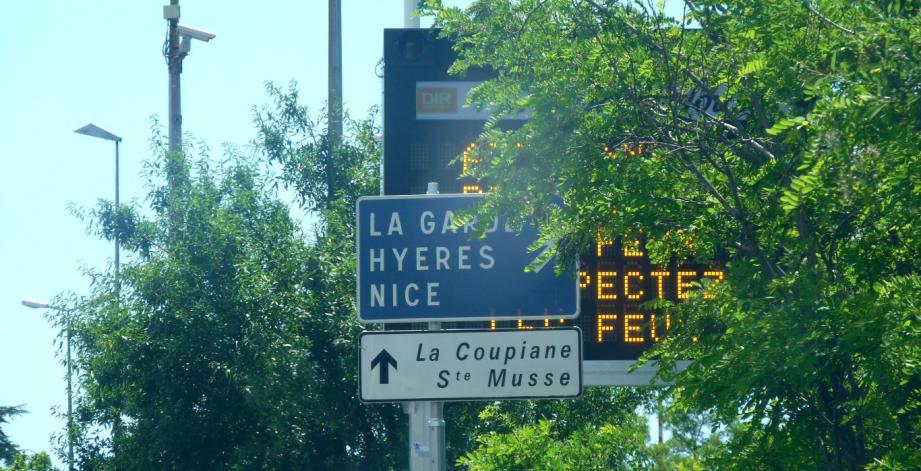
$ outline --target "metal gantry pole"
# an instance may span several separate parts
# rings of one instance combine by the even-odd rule
[[[424,409],[426,414],[425,422],[428,438],[431,444],[431,449],[430,470],[435,471],[446,471],[445,440],[445,432],[446,424],[444,418],[444,401],[427,401]],[[428,326],[428,330],[441,330],[441,322],[430,322]]]
[[[403,403],[404,412],[409,415],[409,462],[411,471],[446,471],[446,454],[444,408],[444,401],[412,401]],[[420,21],[416,13],[417,0],[404,0],[404,28],[420,28]],[[426,194],[439,194],[438,183],[429,181]],[[441,322],[429,322],[426,330],[441,330]]]
[[[409,416],[409,462],[411,471],[446,471],[445,436],[444,401],[413,401],[404,403],[404,410]],[[439,194],[438,183],[429,181],[426,194],[432,195]],[[426,330],[441,330],[441,322],[429,322]]]

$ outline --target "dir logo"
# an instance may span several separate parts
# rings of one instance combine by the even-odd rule
[[[417,113],[456,113],[458,110],[458,89],[454,87],[421,87],[416,89],[416,109]]]

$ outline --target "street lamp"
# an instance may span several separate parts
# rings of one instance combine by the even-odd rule
[[[115,142],[115,209],[117,218],[119,207],[119,144],[122,140],[122,138],[91,123],[73,131],[76,133]],[[115,235],[115,255],[114,264],[115,270],[116,290],[118,290],[119,284],[119,279],[120,259],[119,261],[120,241],[119,232],[116,228]],[[26,304],[24,299],[23,304]]]
[[[46,302],[30,298],[24,298],[21,302],[24,306],[35,309],[52,309],[64,313],[66,317],[66,354],[67,376],[67,433],[68,455],[68,467],[69,471],[74,471],[73,439],[72,436],[73,426],[72,403],[72,372],[71,349],[71,310],[66,308],[52,305]]]

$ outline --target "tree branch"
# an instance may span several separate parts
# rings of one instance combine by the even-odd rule
[[[672,54],[664,47],[631,23],[618,19],[606,9],[593,0],[584,0],[605,17],[616,21],[653,49],[662,55],[666,63],[670,63]],[[746,134],[739,127],[710,115],[699,110],[705,119],[736,135],[740,140],[771,160],[776,159],[776,156],[759,142]],[[688,65],[683,65],[681,72],[687,76],[697,87],[713,96],[713,89],[692,71]],[[681,60],[690,61],[687,57],[678,52],[673,52],[674,56]]]
[[[817,17],[824,22],[839,30],[840,31],[850,35],[856,35],[856,32],[840,25],[824,15],[815,8],[810,0],[807,0],[805,3],[808,11]]]

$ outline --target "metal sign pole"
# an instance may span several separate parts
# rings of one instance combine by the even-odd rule
[[[429,442],[431,443],[431,470],[436,471],[442,471],[446,470],[445,444],[445,423],[443,411],[444,407],[444,401],[428,401],[424,403],[427,407],[422,408],[426,412],[425,422],[427,429]],[[441,330],[441,322],[428,322],[428,330]]]
[[[409,462],[411,471],[446,471],[445,442],[445,422],[443,414],[444,402],[440,401],[415,401],[404,403],[404,410],[409,416],[409,431],[410,451]],[[426,194],[439,194],[438,183],[429,181]],[[426,330],[441,330],[441,322],[429,322]]]
[[[445,423],[443,411],[444,407],[444,402],[440,401],[432,401],[428,403],[428,416],[426,420],[430,442],[432,446],[431,462],[433,471],[442,471],[446,470],[445,444]],[[429,182],[427,186],[427,194],[439,194],[438,182]],[[441,322],[428,322],[428,330],[441,330]]]
[[[433,470],[431,458],[431,442],[428,438],[428,434],[424,423],[426,418],[425,407],[429,402],[415,401],[403,403],[404,412],[408,414],[409,430],[409,467],[410,471],[428,471]]]

